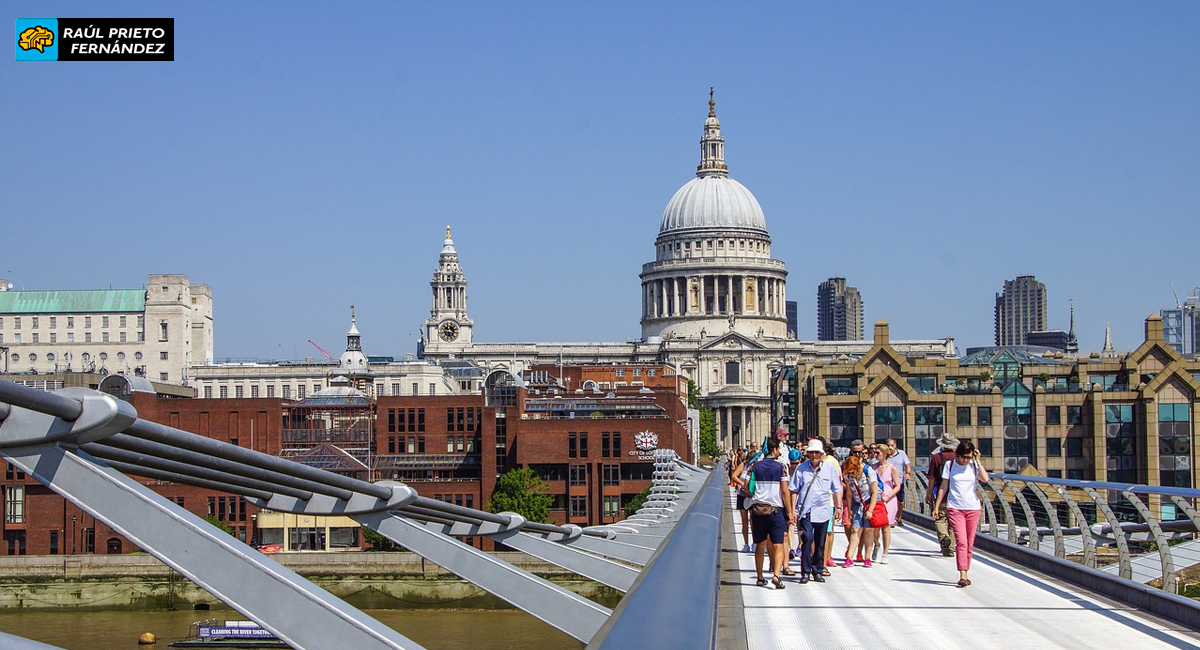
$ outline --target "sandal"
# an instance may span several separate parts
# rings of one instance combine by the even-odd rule
[[[964,579],[960,579],[957,583],[957,587],[959,588],[963,588],[969,585],[970,584],[968,580]]]
[[[794,576],[796,575],[794,571],[789,568],[785,568],[781,570],[781,574],[784,576],[790,576],[788,577]]]
[[[766,579],[762,578],[758,578],[756,581],[756,586],[763,587],[765,587],[768,583]]]
[[[780,590],[784,589],[785,587],[782,581],[779,577],[775,577],[772,579],[772,583],[775,589]]]
[[[832,575],[827,568],[822,570],[820,575],[828,577]]]

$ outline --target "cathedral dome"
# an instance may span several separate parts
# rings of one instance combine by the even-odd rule
[[[703,175],[691,180],[678,190],[667,205],[661,221],[660,232],[700,228],[750,228],[766,231],[766,226],[764,214],[756,198],[746,187],[726,175]]]

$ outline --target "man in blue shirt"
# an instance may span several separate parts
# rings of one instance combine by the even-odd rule
[[[799,580],[801,584],[809,582],[809,575],[814,582],[825,582],[822,573],[825,564],[824,552],[827,527],[830,523],[831,504],[839,503],[832,515],[841,516],[840,500],[834,498],[841,492],[841,480],[840,473],[833,464],[822,462],[825,448],[819,440],[810,440],[806,450],[808,460],[797,467],[790,480],[788,486],[796,502],[796,511],[801,540],[801,560],[802,570]]]
[[[779,440],[769,439],[766,444],[767,455],[755,462],[750,471],[754,475],[755,489],[747,503],[750,512],[752,537],[755,544],[755,561],[758,586],[766,586],[767,582],[763,576],[764,552],[770,552],[773,577],[772,583],[776,589],[784,589],[781,574],[786,567],[787,555],[784,534],[789,524],[795,517],[788,481],[782,465],[779,461],[780,449]]]

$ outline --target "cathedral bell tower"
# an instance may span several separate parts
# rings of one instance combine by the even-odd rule
[[[422,331],[422,350],[443,351],[461,349],[471,344],[473,324],[467,313],[467,281],[459,264],[458,255],[451,237],[451,228],[446,226],[446,235],[436,268],[431,281],[432,296],[433,300],[431,314]]]

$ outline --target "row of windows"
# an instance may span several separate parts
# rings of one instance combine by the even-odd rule
[[[478,423],[482,422],[482,409],[478,408],[450,407],[446,409],[446,431],[455,431],[474,432]]]
[[[207,517],[221,521],[247,521],[246,502],[239,497],[230,497],[208,497],[207,508]],[[176,501],[178,505],[183,506],[183,497],[177,497]]]
[[[22,316],[11,316],[11,320],[13,329],[21,329],[24,322]],[[27,318],[32,329],[40,328],[41,320],[40,316],[28,316]],[[74,328],[76,324],[76,317],[72,316],[63,317],[66,328]],[[54,329],[58,327],[59,317],[50,315],[47,319],[49,328]],[[82,316],[83,328],[93,328],[93,316]],[[119,327],[128,327],[128,320],[126,315],[121,315],[116,318]],[[100,327],[109,328],[111,323],[109,316],[100,316]],[[137,315],[135,325],[139,328],[144,328],[144,315]],[[0,328],[4,327],[6,317],[0,316]]]
[[[219,385],[216,394],[223,399],[229,398],[229,385]],[[239,384],[234,386],[234,398],[240,398],[246,397],[245,386]],[[293,386],[289,385],[281,386],[283,399],[292,399],[293,391]],[[303,385],[294,386],[297,399],[304,399],[307,393],[307,387]],[[276,386],[272,384],[267,384],[265,394],[265,398],[276,398]],[[250,385],[250,398],[258,398],[262,396],[259,385]],[[214,395],[213,385],[206,385],[203,389],[204,398],[211,399]],[[313,384],[311,389],[314,393],[322,389],[321,384]]]
[[[53,352],[48,352],[45,356],[46,361],[52,363],[60,360],[65,363],[69,363],[73,357],[72,352],[64,352],[60,355]],[[92,353],[84,352],[78,356],[82,362],[86,364],[91,362],[93,358]],[[100,352],[95,358],[101,362],[105,362],[110,358],[107,352]],[[29,353],[25,358],[30,362],[37,362],[39,356],[35,353]],[[12,353],[9,359],[13,362],[20,362],[22,358],[19,353]],[[125,352],[118,352],[115,356],[116,360],[123,361],[127,358]],[[143,352],[134,352],[134,359],[139,361],[143,359]],[[168,360],[168,352],[160,352],[160,360]],[[4,342],[0,339],[0,343]]]
[[[61,342],[76,343],[75,332],[67,332],[65,338],[60,341],[58,334],[50,331],[47,343],[54,344]],[[11,334],[10,344],[20,344],[24,343],[21,332]],[[28,342],[32,344],[39,344],[43,342],[38,332],[33,332]],[[120,330],[117,342],[128,343],[128,333]],[[108,331],[103,331],[100,342],[107,343],[113,342]],[[84,333],[83,343],[93,343],[93,333],[89,331]],[[145,342],[144,332],[139,330],[136,334],[136,342]],[[4,343],[4,334],[0,332],[0,344]]]
[[[614,375],[618,378],[624,378],[626,375],[626,369],[622,368],[617,368]],[[633,368],[631,371],[633,377],[642,377],[642,369],[638,368]],[[646,370],[646,376],[651,377],[657,377],[657,369],[652,368]]]
[[[388,409],[388,415],[387,432],[425,432],[425,408],[408,408],[406,409]]]
[[[468,508],[474,508],[474,494],[434,494],[433,499]]]

